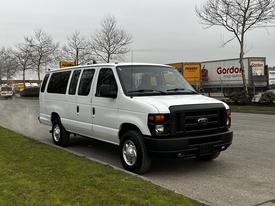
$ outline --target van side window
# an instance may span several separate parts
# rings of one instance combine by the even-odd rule
[[[49,74],[46,74],[43,81],[41,88],[41,89],[42,94],[45,90],[46,85],[49,77]]]
[[[66,94],[66,90],[69,78],[70,78],[71,71],[65,71],[63,72],[57,72],[52,74],[51,76],[47,90],[48,94],[49,93]]]
[[[77,84],[81,71],[82,70],[75,70],[73,73],[70,83],[69,92],[67,92],[71,95],[75,95],[76,91]]]
[[[81,79],[79,84],[78,95],[87,96],[89,94],[93,78],[95,71],[94,69],[85,69],[82,74]]]
[[[102,68],[99,73],[97,85],[96,91],[96,95],[94,95],[98,97],[102,96],[100,94],[100,90],[101,86],[105,84],[110,85],[113,90],[117,90],[117,86],[116,82],[112,69],[108,68]]]

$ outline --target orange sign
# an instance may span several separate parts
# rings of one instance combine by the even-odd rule
[[[168,64],[168,65],[173,67],[177,69],[182,69],[183,68],[183,64],[181,63],[174,63],[172,64]]]
[[[189,64],[184,64],[183,75],[188,82],[196,88],[198,89],[200,87],[201,71],[201,65],[196,63],[187,63]]]
[[[59,64],[59,66],[61,69],[67,67],[76,66],[76,62],[74,61],[60,61]]]

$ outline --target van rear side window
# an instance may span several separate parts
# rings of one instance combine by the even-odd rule
[[[71,71],[66,71],[64,72],[57,72],[52,74],[51,76],[47,90],[48,94],[49,93],[65,94],[67,86]]]
[[[46,85],[49,77],[49,74],[46,74],[43,81],[41,88],[41,89],[42,94],[45,90]]]
[[[77,84],[81,71],[82,70],[75,70],[73,73],[73,75],[70,82],[69,93],[71,95],[75,95],[76,91]]]
[[[81,79],[79,84],[78,95],[87,96],[89,94],[93,78],[95,70],[93,69],[85,69],[82,74]]]

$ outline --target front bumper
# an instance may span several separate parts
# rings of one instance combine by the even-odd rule
[[[233,135],[233,131],[228,131],[219,133],[216,134],[206,135],[187,137],[171,137],[163,139],[164,138],[154,138],[147,136],[144,137],[144,141],[149,153],[154,154],[167,156],[184,157],[189,157],[209,154],[226,150],[232,143]]]
[[[3,97],[12,97],[14,95],[12,94],[1,94],[0,96]]]

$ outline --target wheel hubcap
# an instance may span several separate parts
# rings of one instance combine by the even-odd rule
[[[128,166],[132,166],[136,163],[137,157],[137,151],[136,147],[132,141],[130,140],[126,140],[123,145],[123,158],[125,162]]]
[[[55,125],[53,132],[53,137],[56,142],[58,142],[60,138],[60,129],[58,125]]]

